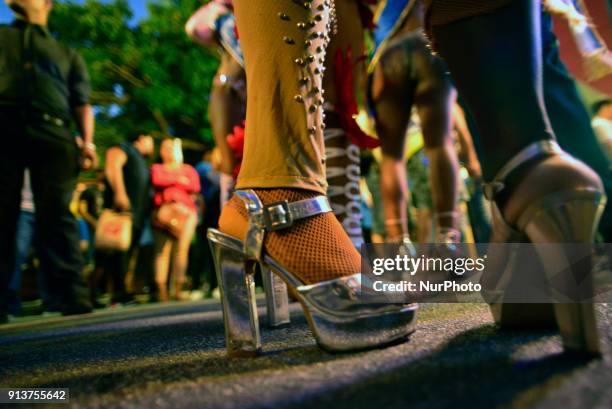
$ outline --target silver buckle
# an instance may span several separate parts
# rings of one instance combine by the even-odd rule
[[[270,231],[274,231],[290,227],[293,223],[293,218],[290,210],[288,201],[280,201],[264,205],[263,210],[263,220],[266,230]]]

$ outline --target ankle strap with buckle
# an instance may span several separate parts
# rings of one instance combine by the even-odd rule
[[[234,193],[244,202],[249,215],[249,225],[246,239],[244,243],[245,252],[248,256],[260,259],[263,245],[263,241],[266,231],[275,231],[291,227],[295,221],[333,211],[326,196],[319,196],[294,202],[282,201],[275,202],[264,205],[254,191],[250,190],[238,190]]]
[[[490,201],[494,200],[495,196],[505,187],[505,180],[510,173],[515,170],[521,165],[539,156],[556,155],[563,154],[564,152],[555,140],[540,140],[529,145],[508,161],[500,170],[492,181],[483,185],[483,192],[486,199]]]

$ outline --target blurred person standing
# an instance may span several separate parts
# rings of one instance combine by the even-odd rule
[[[130,212],[132,217],[132,240],[129,249],[125,252],[113,252],[104,257],[101,253],[99,258],[104,260],[104,264],[113,278],[113,286],[112,303],[127,303],[133,301],[133,297],[126,292],[125,279],[132,259],[135,258],[146,219],[150,212],[150,171],[147,159],[153,155],[154,149],[153,138],[145,132],[134,134],[125,141],[107,150],[105,165],[106,186],[104,194],[104,207],[123,212]]]
[[[205,296],[209,296],[217,285],[216,275],[214,269],[214,265],[211,252],[206,237],[207,228],[216,228],[218,224],[217,222],[220,214],[220,202],[221,187],[220,172],[216,169],[213,163],[213,157],[218,148],[215,149],[206,151],[203,156],[201,161],[195,167],[200,179],[200,186],[201,204],[199,221],[196,232],[196,242],[194,246],[195,253],[191,255],[189,268],[192,273],[193,284],[193,288],[198,288],[203,287]]]
[[[154,202],[155,213],[153,218],[155,249],[155,278],[157,286],[159,301],[168,301],[168,277],[172,266],[171,272],[174,282],[174,298],[180,301],[187,267],[190,244],[196,228],[197,220],[197,210],[194,196],[200,192],[200,179],[197,172],[192,166],[183,163],[180,139],[163,139],[160,147],[160,152],[161,163],[152,166],[152,184],[155,191]]]
[[[86,258],[86,264],[93,262],[93,256],[95,233],[97,222],[103,208],[103,204],[104,180],[105,180],[104,171],[101,170],[96,172],[96,179],[94,183],[86,187],[80,194],[78,202],[78,211],[81,218],[85,221],[87,228],[90,241]]]
[[[80,195],[78,205],[78,211],[80,216],[85,223],[88,231],[89,241],[88,251],[85,256],[85,269],[88,285],[90,289],[90,298],[93,308],[99,308],[104,306],[97,301],[97,290],[105,271],[103,264],[96,256],[99,253],[95,251],[95,234],[98,221],[103,209],[104,201],[104,197],[105,179],[104,170],[98,170],[96,173],[96,178],[95,182],[86,188]]]
[[[242,158],[244,127],[244,121],[246,117],[246,73],[244,69],[244,63],[233,12],[232,1],[224,0],[213,0],[203,5],[190,17],[185,26],[186,33],[191,40],[204,48],[215,49],[219,52],[220,62],[217,72],[212,81],[208,107],[208,115],[216,145],[215,153],[217,157],[218,175],[220,182],[220,206],[224,205],[229,199],[233,193],[235,182]]]
[[[71,195],[75,187],[80,164],[87,169],[97,166],[97,158],[93,141],[94,117],[89,101],[90,87],[88,73],[82,57],[73,50],[58,43],[47,28],[48,17],[52,7],[52,0],[5,0],[17,17],[11,25],[0,25],[0,122],[4,131],[4,148],[0,154],[0,238],[0,323],[7,320],[7,294],[9,282],[15,266],[15,239],[25,167],[29,168],[35,207],[38,239],[45,250],[41,255],[41,264],[47,276],[61,291],[61,310],[65,315],[90,312],[91,308],[81,274],[82,258],[79,249],[79,233],[75,219],[69,209]],[[70,131],[71,120],[75,121],[83,141],[80,149]]]
[[[12,315],[18,315],[21,310],[21,304],[22,270],[23,265],[26,261],[33,245],[36,225],[35,216],[35,209],[31,187],[30,178],[28,168],[24,173],[23,188],[22,186],[20,211],[18,219],[15,239],[16,243],[15,264],[15,268],[9,284],[9,313]]]
[[[606,100],[599,101],[593,104],[592,111],[593,113],[592,126],[598,141],[600,143],[601,147],[606,154],[608,159],[612,159],[612,99],[604,99]]]
[[[36,239],[36,221],[35,208],[28,168],[24,173],[24,181],[21,196],[21,202],[20,211],[17,223],[17,229],[15,239],[16,244],[15,265],[12,277],[9,286],[9,314],[14,315],[18,315],[21,311],[22,270],[27,261],[33,246],[38,254],[45,251],[45,246],[40,246]],[[45,274],[42,267],[38,269],[38,291],[43,302],[43,307],[46,312],[55,312],[60,311],[61,305],[61,292],[54,288],[53,284]]]

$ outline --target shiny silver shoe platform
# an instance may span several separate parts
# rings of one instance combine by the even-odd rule
[[[262,247],[265,232],[288,228],[297,220],[332,211],[326,198],[322,196],[293,203],[279,202],[264,206],[253,191],[236,191],[237,195],[245,202],[249,215],[249,228],[245,243],[215,229],[209,229],[208,238],[214,258],[221,296],[224,317],[227,351],[230,356],[255,356],[261,349],[261,345],[253,279],[258,263],[264,272],[272,272],[272,277],[279,278],[290,287],[302,306],[313,334],[320,347],[332,351],[345,351],[372,348],[401,341],[413,332],[416,319],[417,304],[374,304],[365,302],[359,297],[362,291],[361,274],[356,274],[311,285],[304,285],[290,272],[266,254]],[[268,311],[276,309],[268,296]],[[268,285],[267,295],[274,288]],[[282,294],[283,290],[277,290],[275,295]],[[283,305],[283,301],[278,301],[278,305]]]

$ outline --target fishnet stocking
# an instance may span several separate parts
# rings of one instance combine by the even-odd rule
[[[360,256],[339,222],[331,212],[296,221],[291,228],[274,232],[268,232],[264,241],[264,251],[306,284],[311,284],[357,273],[360,271]],[[220,230],[244,241],[247,228],[247,212],[242,200],[234,195],[223,209],[219,222]],[[256,192],[263,204],[284,200],[291,202],[314,197],[320,194],[298,189],[258,189]]]

